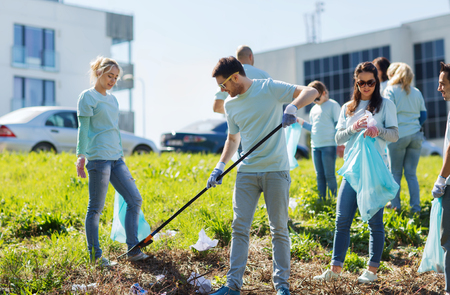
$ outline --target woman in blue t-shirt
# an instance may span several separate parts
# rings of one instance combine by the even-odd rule
[[[419,161],[423,139],[422,126],[426,119],[427,113],[422,93],[416,88],[410,86],[414,76],[411,68],[406,63],[392,63],[388,70],[389,82],[387,87],[384,92],[384,97],[393,101],[396,106],[399,134],[399,140],[388,145],[390,164],[390,168],[396,182],[400,185],[403,171],[409,188],[410,198],[411,213],[415,213],[420,212],[420,191],[416,171]],[[399,211],[401,210],[400,195],[400,189],[396,196],[391,202],[391,207]]]
[[[369,136],[376,139],[374,145],[386,164],[387,160],[385,151],[387,142],[394,142],[398,140],[398,131],[395,105],[389,100],[382,98],[380,92],[380,83],[375,66],[369,62],[364,62],[357,66],[354,73],[355,84],[352,99],[343,105],[337,126],[336,139],[337,144],[346,144],[344,160],[354,144],[360,132],[365,129],[364,136]],[[343,177],[338,194],[336,208],[336,226],[333,247],[331,267],[321,275],[313,277],[316,280],[330,280],[338,278],[343,266],[350,241],[350,228],[357,209],[357,194],[348,181]],[[377,280],[376,272],[379,267],[384,245],[383,207],[368,221],[370,231],[368,268],[357,280],[361,283],[368,283]],[[371,112],[377,124],[368,128],[367,121],[366,110]]]
[[[313,81],[307,86],[315,88],[319,92],[319,96],[314,101],[315,104],[312,108],[309,115],[310,123],[309,123],[299,117],[299,123],[306,129],[311,132],[311,143],[313,163],[315,169],[319,194],[321,199],[326,199],[327,193],[327,186],[331,196],[336,197],[337,186],[335,165],[336,161],[336,155],[335,128],[339,118],[340,106],[335,100],[329,98],[326,86],[321,81]]]
[[[139,215],[142,202],[142,198],[130,173],[123,159],[123,151],[118,123],[119,119],[119,105],[115,96],[107,92],[113,87],[119,78],[121,68],[115,60],[101,56],[91,63],[91,80],[95,83],[93,87],[82,92],[79,97],[77,112],[79,123],[77,145],[77,175],[86,179],[85,169],[86,158],[88,162],[86,166],[89,176],[89,201],[85,223],[87,243],[91,261],[95,261],[104,266],[110,266],[117,264],[103,257],[99,242],[98,232],[100,215],[104,207],[109,181],[123,197],[127,205],[125,221],[126,241],[129,249],[139,242],[137,236]],[[139,248],[129,253],[128,260],[135,261],[146,259],[149,255],[143,254]]]

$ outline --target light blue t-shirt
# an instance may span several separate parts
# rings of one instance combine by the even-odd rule
[[[397,122],[396,109],[395,104],[391,101],[387,99],[383,98],[381,108],[378,113],[374,114],[373,117],[377,122],[376,126],[385,128],[392,127],[398,127]],[[341,129],[345,129],[349,127],[360,118],[364,115],[366,109],[369,103],[369,100],[365,101],[361,99],[360,103],[354,113],[351,117],[347,117],[346,113],[347,107],[350,102],[345,103],[341,109],[338,123],[336,127],[337,130]],[[376,137],[375,146],[387,164],[386,147],[386,141],[378,136]],[[360,131],[352,135],[345,145],[344,159],[359,134],[359,133],[365,131]]]
[[[399,134],[399,138],[414,134],[420,131],[421,127],[419,120],[421,110],[422,111],[426,111],[424,100],[421,92],[417,88],[413,87],[410,88],[410,92],[409,94],[401,88],[399,84],[387,86],[384,92],[384,97],[393,101],[396,106],[397,110],[397,115]]]
[[[120,133],[118,125],[119,119],[119,107],[118,102],[114,95],[108,93],[104,96],[93,88],[91,88],[81,93],[78,100],[77,115],[90,118],[88,137],[88,143],[86,153],[87,160],[116,160],[123,156]]]
[[[250,79],[266,79],[270,78],[269,74],[268,73],[253,66],[248,64],[243,64],[243,67],[247,77]],[[220,86],[215,96],[215,100],[224,100],[228,97],[228,93],[226,92],[222,92],[220,88]]]
[[[450,113],[449,111],[447,118],[447,125],[445,135],[444,145],[444,149],[443,150],[445,154],[447,150],[450,142]],[[450,177],[447,177],[446,184],[449,185],[450,185]],[[444,160],[445,162],[445,158],[444,156]]]
[[[282,122],[283,105],[292,102],[294,92],[297,86],[279,81],[275,81],[270,78],[265,80],[253,80],[253,83],[245,93],[232,98],[230,97],[225,100],[225,111],[230,135],[240,133],[242,148],[244,153],[248,151]],[[260,172],[289,171],[290,168],[288,158],[285,136],[284,132],[280,130],[271,137],[242,161],[238,169],[239,172]]]
[[[311,148],[317,148],[329,146],[336,146],[335,137],[336,130],[335,127],[339,119],[340,111],[340,107],[339,103],[332,99],[329,100],[321,104],[322,105],[315,104],[310,111],[309,118],[312,126],[311,131]]]

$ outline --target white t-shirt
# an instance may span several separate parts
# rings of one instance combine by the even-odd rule
[[[232,98],[230,97],[225,100],[225,111],[230,135],[240,133],[242,148],[244,152],[248,151],[282,122],[283,108],[284,104],[292,102],[294,92],[297,86],[279,81],[275,81],[270,78],[265,80],[253,80],[253,83],[245,93]],[[239,172],[260,172],[289,171],[290,168],[288,159],[285,135],[280,129],[271,137],[242,161],[238,169]]]

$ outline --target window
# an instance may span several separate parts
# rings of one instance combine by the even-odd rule
[[[54,81],[37,79],[20,77],[14,77],[14,97],[12,103],[12,110],[18,109],[23,107],[38,106],[51,106],[55,105],[55,85]]]
[[[56,68],[55,47],[55,34],[54,30],[26,26],[15,24],[14,27],[14,40],[12,64],[18,67],[35,67],[53,70]]]
[[[48,118],[45,124],[47,126],[63,127],[68,128],[78,128],[76,113],[74,112],[61,112],[53,115]]]
[[[416,87],[421,91],[424,97],[427,110],[428,119],[425,121],[424,128],[425,136],[430,139],[444,137],[445,133],[447,112],[447,106],[441,95],[437,90],[440,67],[440,62],[444,60],[444,40],[442,39],[414,44],[414,60],[415,82]]]
[[[383,46],[360,51],[344,53],[340,55],[330,56],[314,60],[304,61],[305,85],[307,85],[314,80],[318,80],[324,83],[329,91],[330,98],[335,99],[341,106],[350,99],[353,89],[354,82],[353,77],[354,68],[361,62],[366,61],[371,61],[379,56],[383,56],[390,60],[390,46]],[[312,106],[312,104],[306,107],[306,111],[309,111]],[[443,52],[443,44],[438,51]],[[313,72],[310,68],[313,67]]]

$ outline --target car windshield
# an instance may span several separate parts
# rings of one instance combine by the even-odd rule
[[[209,120],[205,121],[202,121],[196,122],[185,127],[180,130],[183,131],[195,131],[200,132],[211,131],[213,130],[220,125],[224,123],[224,121],[218,120]]]
[[[8,124],[25,123],[36,117],[38,115],[42,113],[42,111],[33,109],[20,109],[18,110],[17,110],[0,117],[0,124]]]

